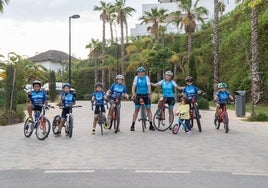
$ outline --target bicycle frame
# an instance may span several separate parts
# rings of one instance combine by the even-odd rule
[[[228,116],[226,103],[219,103],[219,105],[220,105],[217,113],[219,114],[215,117],[214,122],[216,129],[219,129],[220,125],[220,123],[223,123],[224,125],[225,133],[228,133],[229,129],[229,120]]]
[[[227,111],[226,103],[222,103],[222,105],[221,103],[219,109],[220,113],[219,111],[220,122],[224,122],[225,115],[225,111],[226,113]]]
[[[98,121],[97,122],[99,125],[101,129],[101,133],[103,136],[103,123],[104,125],[103,113],[101,109],[101,105],[96,105],[96,102],[94,105],[92,102],[92,109],[93,111],[93,106],[98,107],[99,108],[98,119],[97,118]],[[105,104],[108,110],[108,103],[105,103],[104,101],[103,105],[105,106]]]

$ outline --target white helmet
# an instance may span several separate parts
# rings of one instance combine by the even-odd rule
[[[119,73],[116,77],[116,81],[117,79],[121,79],[124,80],[124,76],[120,74]]]
[[[167,71],[166,70],[165,75],[168,75],[173,76],[173,72],[171,71]]]

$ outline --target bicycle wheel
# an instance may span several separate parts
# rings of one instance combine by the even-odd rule
[[[223,121],[224,125],[225,133],[228,133],[229,129],[229,124],[228,126],[229,122],[228,116],[227,112],[224,112],[224,123]]]
[[[216,129],[219,129],[220,127],[220,117],[219,116],[215,116],[214,123]]]
[[[146,117],[145,110],[145,106],[142,106],[141,110],[141,114],[142,128],[143,132],[145,132],[146,124]]]
[[[69,118],[69,126],[68,135],[71,139],[73,132],[73,118],[71,115]]]
[[[100,112],[98,118],[98,123],[101,129],[101,135],[103,135],[103,125],[104,121],[103,123],[103,117],[102,112]]]
[[[194,125],[194,120],[193,109],[191,109],[190,112],[190,121],[189,125],[190,129],[192,129]]]
[[[24,127],[24,134],[26,138],[27,136],[27,138],[31,136],[33,132],[34,127],[32,126],[34,126],[34,122],[30,121],[31,118],[28,117],[25,122]]]
[[[56,115],[53,120],[52,125],[52,130],[54,134],[57,132],[57,129],[56,129],[60,122],[61,117],[58,115]]]
[[[178,133],[180,128],[180,124],[176,124],[174,125],[173,125],[172,129],[172,133],[175,134],[177,134]]]
[[[169,110],[169,108],[165,107],[162,109],[158,109],[154,115],[153,120],[153,124],[155,128],[159,131],[165,131],[171,127],[174,120],[174,115],[173,110],[170,115]]]
[[[202,132],[201,124],[200,120],[200,116],[198,107],[196,104],[194,107],[194,111],[197,124],[199,132]]]
[[[42,126],[39,120],[36,130],[36,136],[39,140],[43,140],[47,138],[50,132],[51,126],[50,122],[49,121],[49,120],[44,117],[43,118],[43,124]]]
[[[115,112],[114,127],[114,131],[116,134],[119,130],[120,120],[120,109],[116,108]]]

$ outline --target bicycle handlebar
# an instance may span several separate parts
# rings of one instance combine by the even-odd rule
[[[97,106],[96,105],[93,101],[91,104],[91,108],[93,112],[93,106]],[[103,106],[106,105],[106,106],[108,110],[108,104],[109,103],[105,102],[104,101]]]

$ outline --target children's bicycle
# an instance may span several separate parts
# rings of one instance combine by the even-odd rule
[[[96,105],[96,103],[94,104],[95,103],[91,103],[92,106],[92,112],[94,108],[93,107],[94,106],[99,108],[99,110],[97,111],[99,111],[98,115],[97,119],[98,117],[98,122],[97,122],[99,125],[101,129],[101,135],[103,135],[103,125],[105,124],[103,116],[106,115],[102,112],[101,107],[101,105]],[[104,102],[106,103],[103,103],[104,106],[105,104],[108,110],[108,103]]]
[[[119,131],[120,119],[120,115],[121,101],[119,97],[116,97],[114,101],[113,100],[113,104],[110,107],[109,112],[109,116],[111,113],[110,125],[109,129],[111,129],[114,124],[114,133],[117,133]],[[110,112],[111,110],[112,112],[112,113]]]
[[[26,120],[24,126],[24,135],[29,138],[32,134],[34,130],[35,129],[36,129],[35,133],[37,138],[40,140],[43,140],[47,138],[50,132],[51,126],[50,122],[45,116],[46,107],[47,108],[54,108],[54,107],[49,105],[49,106],[42,105],[41,111],[35,110],[34,113],[34,122],[29,116]]]
[[[219,129],[220,127],[220,123],[223,123],[224,125],[225,133],[228,133],[229,129],[229,120],[228,116],[226,103],[220,103],[219,111],[218,114],[220,115],[216,116],[215,115],[214,124],[216,129]]]
[[[64,123],[63,126],[65,129],[66,136],[69,136],[71,138],[73,134],[73,118],[72,109],[74,108],[83,107],[79,105],[74,105],[70,107],[67,107],[61,106],[58,108],[63,109],[69,109],[69,113],[66,114],[66,118]],[[58,129],[57,129],[60,123],[61,117],[60,115],[56,115],[53,120],[52,125],[52,130],[54,134],[55,136],[56,134]]]
[[[198,104],[195,98],[193,97],[189,100],[191,100],[190,107],[190,126],[191,130],[194,124],[194,118],[196,121],[199,132],[202,132],[201,124],[200,120],[201,116],[200,116]]]
[[[139,117],[138,121],[141,121],[142,125],[142,129],[144,133],[145,132],[146,126],[146,122],[148,121],[146,109],[144,101],[142,98],[140,98],[138,99],[141,107],[140,108],[140,119]]]
[[[174,124],[172,128],[172,132],[173,134],[177,134],[179,131],[180,127],[182,127],[182,129],[186,132],[187,132],[186,128],[187,130],[186,124],[186,120],[182,120],[181,117],[181,116],[185,114],[182,113],[180,114],[179,115],[178,119],[177,124]]]
[[[159,131],[164,131],[170,128],[171,128],[172,124],[174,120],[174,111],[169,109],[168,105],[166,105],[166,98],[162,98],[164,99],[158,104],[158,108],[155,113],[153,117],[153,124],[155,128]]]

